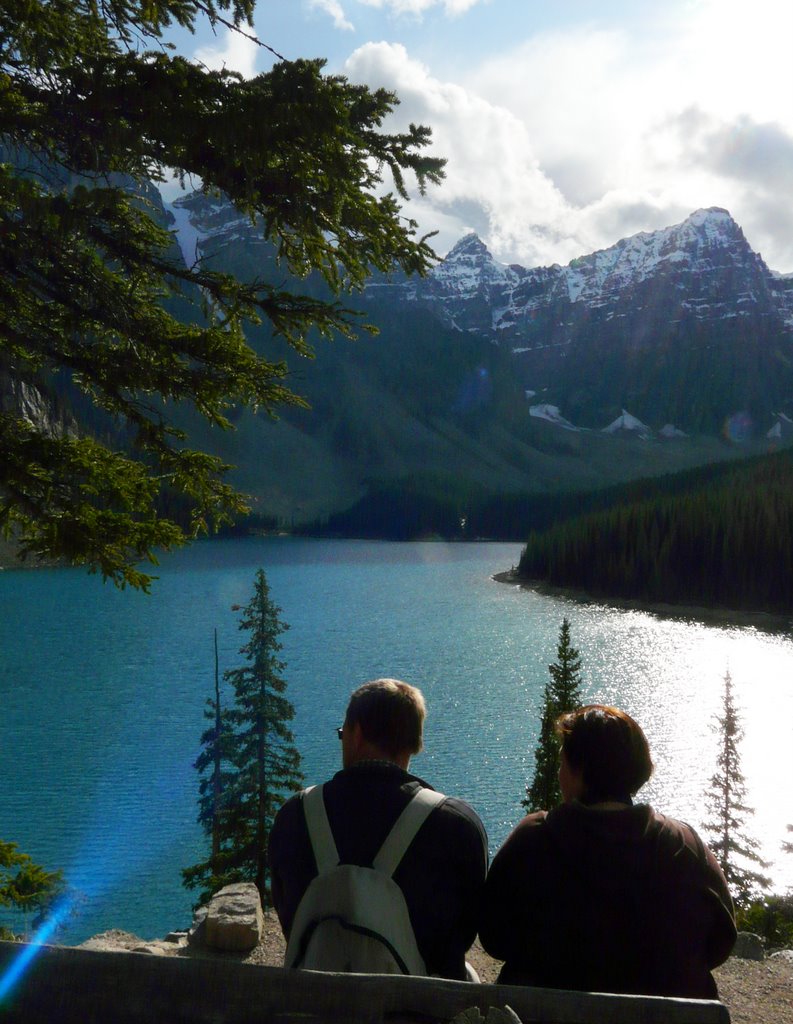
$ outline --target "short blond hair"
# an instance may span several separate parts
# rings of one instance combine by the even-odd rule
[[[392,757],[407,753],[411,755],[419,753],[423,746],[423,727],[426,714],[426,707],[422,692],[417,688],[398,679],[382,678],[365,683],[356,689],[351,696],[345,718],[345,725],[360,724],[363,737]]]

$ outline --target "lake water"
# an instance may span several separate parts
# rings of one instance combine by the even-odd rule
[[[116,589],[76,569],[0,572],[0,833],[47,867],[61,867],[82,896],[80,912],[63,935],[69,943],[114,926],[151,938],[188,924],[193,896],[181,887],[180,870],[204,857],[205,842],[195,821],[197,777],[192,764],[198,752],[205,700],[213,691],[213,629],[218,628],[221,670],[239,665],[238,649],[244,641],[231,606],[249,602],[256,569],[265,568],[273,597],[291,628],[283,637],[288,695],[296,707],[295,731],[308,783],[323,780],[339,766],[337,732],[351,688],[383,674],[400,677],[423,688],[429,707],[425,749],[411,767],[438,788],[470,800],[485,821],[493,853],[521,814],[519,803],[531,773],[541,699],[564,615],[583,658],[586,698],[624,706],[648,733],[657,768],[641,796],[661,810],[699,826],[708,819],[703,797],[715,767],[717,737],[712,728],[727,668],[732,674],[746,733],[741,749],[754,833],[768,858],[777,891],[793,883],[793,857],[779,850],[793,816],[793,639],[784,635],[655,618],[651,614],[582,605],[494,583],[490,575],[518,562],[518,544],[408,544],[268,538],[201,543],[166,558],[150,596]]]

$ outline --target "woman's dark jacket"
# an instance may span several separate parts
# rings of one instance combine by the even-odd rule
[[[721,868],[690,827],[641,805],[616,811],[596,810],[572,801],[549,812],[530,815],[514,829],[495,858],[486,883],[479,934],[486,952],[504,961],[500,982],[577,990],[703,998],[716,998],[718,992],[710,970],[727,959],[736,938],[732,901]]]

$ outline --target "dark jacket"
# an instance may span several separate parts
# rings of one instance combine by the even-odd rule
[[[487,868],[487,843],[484,828],[472,808],[463,801],[451,797],[434,809],[419,831],[393,876],[404,894],[419,949],[429,973],[455,979],[465,979],[465,953],[475,939],[479,906]],[[390,762],[366,762],[338,772],[324,787],[325,804],[341,862],[369,866],[396,820],[417,789],[428,785]],[[317,871],[307,831],[300,796],[291,798],[278,812],[269,841],[269,859],[273,902],[287,940],[298,904]]]
[[[715,999],[718,993],[710,971],[728,957],[736,937],[732,903],[721,868],[690,827],[641,805],[621,811],[593,810],[575,802],[527,817],[514,829],[494,859],[486,885],[479,931],[483,947],[493,956],[504,961],[500,982],[579,990]]]

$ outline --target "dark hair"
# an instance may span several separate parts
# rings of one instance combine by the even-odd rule
[[[634,795],[651,776],[653,769],[648,742],[640,726],[628,714],[614,707],[592,704],[560,716],[556,723],[556,732],[560,736],[563,753],[572,769],[581,774],[584,787],[582,799],[587,804]]]
[[[403,753],[416,754],[422,749],[422,735],[426,709],[423,696],[417,688],[399,680],[384,678],[365,683],[354,691],[350,699],[345,718],[345,724],[360,724],[363,736],[390,756],[396,756]]]

